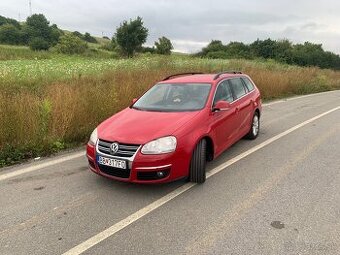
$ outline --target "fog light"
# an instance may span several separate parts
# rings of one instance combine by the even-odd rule
[[[163,178],[165,175],[166,174],[162,171],[158,171],[157,174],[157,175],[159,178]]]

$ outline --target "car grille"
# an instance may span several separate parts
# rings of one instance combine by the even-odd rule
[[[129,178],[131,169],[124,169],[116,168],[108,166],[98,164],[98,166],[101,172],[114,177],[125,178]]]
[[[140,146],[141,145],[129,144],[121,144],[119,143],[118,151],[116,153],[112,153],[110,149],[110,147],[113,142],[106,141],[102,140],[99,140],[98,143],[98,151],[105,154],[113,156],[121,157],[126,158],[130,158],[134,156]]]

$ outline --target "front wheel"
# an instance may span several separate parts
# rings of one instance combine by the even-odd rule
[[[259,133],[260,127],[260,122],[259,113],[256,111],[253,116],[252,123],[251,127],[247,135],[246,134],[246,138],[252,140],[256,139]]]
[[[200,183],[204,183],[206,179],[206,153],[207,145],[206,140],[202,139],[197,145],[192,155],[192,157],[190,165],[190,178],[189,178],[191,182]]]

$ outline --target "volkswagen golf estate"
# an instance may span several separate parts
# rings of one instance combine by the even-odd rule
[[[186,178],[192,182],[203,183],[206,178],[206,162],[212,160],[243,137],[254,139],[259,135],[261,108],[261,101],[260,92],[250,77],[240,72],[222,72],[217,74],[188,73],[169,76],[155,85],[138,99],[134,99],[130,106],[101,123],[93,132],[87,145],[87,156],[90,169],[97,174],[106,177],[117,180],[138,183],[161,183]]]

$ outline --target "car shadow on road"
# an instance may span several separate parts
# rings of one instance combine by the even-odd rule
[[[156,194],[160,195],[164,195],[187,183],[185,179],[178,180],[170,183],[156,184],[141,184],[122,182],[114,180],[109,179],[101,176],[96,176],[95,181],[96,185],[105,190],[112,191],[116,193],[122,193],[126,195],[127,193],[132,196],[138,196],[136,197],[152,195],[153,196]]]

